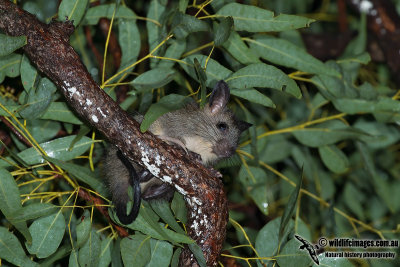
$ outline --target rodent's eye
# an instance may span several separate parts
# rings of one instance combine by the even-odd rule
[[[228,130],[228,126],[227,124],[223,122],[220,122],[216,125],[219,130],[224,132]]]

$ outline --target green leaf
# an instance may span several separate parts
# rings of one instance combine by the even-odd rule
[[[231,3],[222,7],[217,13],[217,15],[224,16],[229,16],[233,17],[234,21],[234,29],[237,31],[260,32],[275,31],[281,31],[306,27],[308,27],[310,23],[314,22],[315,20],[303,17],[283,14],[276,16],[275,17],[273,12],[257,7],[253,6],[235,3]]]
[[[166,240],[175,243],[180,243],[189,244],[194,242],[192,239],[185,235],[174,232],[161,226],[162,225],[155,226],[148,221],[149,217],[145,220],[142,215],[142,211],[141,211],[136,219],[132,224],[128,225],[129,228],[135,230],[142,232],[142,233],[159,240]]]
[[[179,261],[180,255],[182,251],[182,249],[181,248],[177,248],[174,253],[171,260],[171,265],[169,266],[174,267],[178,267],[179,265]]]
[[[165,53],[164,57],[166,58],[179,59],[186,49],[186,41],[185,39],[182,39],[178,40],[172,40],[170,41],[171,43],[168,47]],[[175,63],[173,60],[161,59],[160,64],[159,62],[158,67],[163,68],[172,68]]]
[[[371,61],[371,57],[368,52],[364,52],[359,54],[350,56],[336,61],[338,62],[336,63],[341,64],[356,63],[365,65],[369,63]]]
[[[106,5],[101,5],[90,8],[89,9],[86,13],[85,17],[84,18],[83,24],[93,25],[97,24],[101,17],[102,18],[106,18],[111,19],[113,16],[114,11],[115,7],[115,4],[104,4]],[[136,15],[132,10],[127,7],[123,5],[119,5],[116,12],[115,13],[114,19],[119,19],[136,20],[137,16]]]
[[[277,263],[281,266],[292,266],[295,262],[295,266],[302,267],[308,267],[312,263],[312,259],[307,251],[303,249],[299,249],[299,248],[301,244],[296,240],[294,239],[290,239],[285,245],[282,249],[277,257]]]
[[[149,262],[151,258],[150,238],[146,236],[136,234],[123,239],[122,238],[121,245],[121,254],[124,266],[135,266],[140,267],[144,266]]]
[[[165,27],[161,26],[163,18],[162,15],[164,14],[166,9],[165,4],[161,3],[163,1],[155,0],[151,0],[149,6],[148,10],[147,15],[148,20],[146,21],[147,35],[149,47],[149,51],[153,51],[156,47],[166,36],[166,32]],[[152,58],[150,60],[150,67],[153,68],[156,66],[160,59]],[[152,55],[160,56],[164,47],[161,47],[162,48],[158,50]]]
[[[200,266],[201,267],[206,267],[206,261],[203,252],[198,244],[194,242],[195,243],[189,244],[188,245],[188,246],[191,251],[195,257],[197,261],[197,262]]]
[[[299,142],[307,146],[314,147],[318,147],[326,145],[330,145],[342,140],[348,139],[359,138],[363,136],[367,136],[367,134],[363,132],[348,126],[341,122],[337,121],[328,121],[330,122],[322,123],[313,127],[296,130],[292,132],[292,133]]]
[[[70,144],[74,139],[76,135],[69,136],[60,138],[47,142],[39,144],[45,151],[48,156],[57,159],[67,161],[79,156],[83,154],[90,146],[94,141],[90,138],[84,137],[76,143],[72,150],[69,150]],[[45,161],[41,154],[33,147],[16,154],[24,161],[30,165],[42,163]],[[10,166],[7,162],[3,160],[0,161],[0,166]]]
[[[140,33],[135,20],[129,19],[118,19],[118,40],[121,47],[121,51],[122,53],[120,67],[117,72],[128,66],[136,61],[140,51],[141,46],[140,37]]]
[[[77,26],[80,22],[86,10],[89,1],[87,0],[62,0],[59,6],[58,15],[59,20],[62,21],[69,20],[73,21],[74,26],[77,27]]]
[[[8,231],[6,227],[0,227],[0,257],[8,262],[17,266],[39,266],[32,261],[26,256],[25,252],[16,236],[12,233]]]
[[[148,262],[148,266],[166,267],[170,266],[170,264],[173,252],[173,248],[171,244],[165,241],[156,240],[151,238],[150,242],[151,252],[151,258],[149,264]]]
[[[364,220],[364,211],[363,204],[365,201],[364,195],[362,193],[358,188],[351,183],[346,183],[346,185],[343,191],[345,203],[348,208],[361,220]]]
[[[182,234],[186,234],[185,233],[184,231],[176,221],[172,213],[168,202],[164,200],[160,199],[159,200],[155,199],[150,202],[150,204],[152,208],[163,221],[168,224],[168,226],[172,228],[175,231]]]
[[[309,54],[304,50],[286,40],[274,38],[271,36],[259,35],[252,39],[246,39],[250,44],[251,49],[258,53],[259,56],[275,64],[314,74],[324,74],[339,77],[342,75],[334,69],[330,68],[320,61]]]
[[[281,135],[273,135],[275,136],[270,136],[267,143],[265,147],[259,146],[258,145],[259,152],[258,150],[259,156],[261,161],[271,164],[279,162],[289,157],[293,144],[286,140],[286,138]]]
[[[56,206],[50,203],[34,203],[22,208],[15,211],[10,214],[10,219],[15,222],[17,223],[21,222],[25,222],[29,220],[35,219],[53,214],[59,210],[59,207]]]
[[[400,102],[391,98],[383,97],[376,101],[370,101],[362,99],[337,99],[333,101],[333,103],[336,109],[342,112],[350,114],[363,113],[374,113],[379,112],[396,113],[400,113]]]
[[[140,75],[131,82],[131,85],[135,87],[139,92],[142,92],[156,88],[162,87],[172,81],[176,71],[170,68],[163,68],[159,67],[161,68],[155,68],[151,70],[145,72]]]
[[[22,233],[27,241],[30,242],[32,238],[28,230],[27,225],[25,221],[13,221],[14,214],[22,209],[21,201],[20,196],[20,192],[17,184],[13,177],[6,169],[0,168],[0,210],[4,215],[10,222],[12,224],[18,229],[18,231]]]
[[[179,0],[179,7],[178,5],[179,9],[178,10],[183,13],[185,13],[186,10],[188,5],[189,0]]]
[[[69,149],[71,143],[75,137],[75,135],[60,138],[47,142],[39,144],[45,151],[48,156],[60,160],[67,161],[79,156],[86,152],[91,145],[94,141],[90,138],[84,137],[76,143],[72,150]],[[34,148],[30,148],[17,154],[30,165],[34,164],[43,163],[44,159],[42,157]]]
[[[37,88],[32,87],[28,92],[26,100],[24,106],[27,106],[19,112],[22,118],[29,120],[35,119],[41,117],[46,111],[53,99],[53,95],[57,89],[53,82],[49,80],[49,79],[45,77],[40,80]]]
[[[280,242],[284,239],[282,239],[287,231],[286,230],[292,217],[297,203],[300,190],[301,190],[303,178],[303,174],[302,172],[301,177],[292,193],[290,194],[288,202],[284,210],[281,220],[279,228],[279,242]]]
[[[78,259],[80,266],[93,267],[98,267],[98,265],[100,258],[99,258],[101,250],[101,243],[99,234],[97,233],[95,229],[91,229],[90,233],[88,238],[84,244],[79,250]]]
[[[400,131],[398,127],[374,121],[368,121],[363,118],[359,119],[353,124],[354,128],[361,130],[370,134],[370,136],[362,136],[360,139],[369,147],[375,149],[384,149],[399,142],[400,138]]]
[[[322,146],[318,148],[319,153],[322,160],[326,167],[333,172],[339,174],[343,173],[347,171],[349,167],[349,162],[345,154],[339,149],[335,146],[334,145],[331,145],[327,146]]]
[[[244,89],[254,87],[265,87],[287,92],[296,97],[297,98],[301,98],[301,92],[295,81],[290,78],[283,72],[277,68],[273,66],[262,63],[249,65],[237,71],[230,76],[226,81],[232,89],[233,88]]]
[[[176,38],[181,39],[186,38],[190,33],[202,31],[210,31],[210,29],[208,23],[202,20],[197,19],[193,16],[181,13],[182,12],[177,12],[174,17],[172,23],[172,31]]]
[[[197,79],[199,80],[201,89],[200,98],[200,108],[204,108],[206,101],[207,89],[205,84],[207,79],[207,77],[204,70],[201,66],[197,58],[194,58],[194,65],[196,73]]]
[[[166,113],[175,110],[182,108],[186,99],[186,97],[181,95],[174,94],[170,94],[163,97],[156,103],[151,105],[149,109],[145,115],[140,127],[140,131],[144,132],[149,128],[151,124],[161,116]]]
[[[231,33],[231,30],[233,26],[233,18],[231,17],[224,17],[219,24],[215,24],[214,31],[214,42],[215,46],[221,46],[229,37]]]
[[[83,182],[88,185],[95,191],[101,194],[106,194],[107,192],[102,181],[97,178],[96,179],[96,174],[93,172],[87,167],[80,166],[76,164],[64,162],[65,161],[58,160],[54,158],[48,157],[43,157],[50,162],[60,167],[72,175],[77,179],[82,182]]]
[[[73,113],[65,102],[52,102],[45,113],[41,116],[41,119],[45,119],[58,121],[70,123],[74,124],[79,125],[83,124],[81,120]]]
[[[266,180],[267,176],[263,169],[257,167],[249,166],[246,169],[243,165],[239,172],[239,177],[240,181],[250,196],[254,201],[262,213],[266,215],[268,214],[267,188]]]
[[[77,248],[83,247],[81,246],[84,245],[89,238],[92,231],[92,225],[89,211],[85,209],[84,214],[82,215],[80,220],[76,227],[77,242],[76,247]]]
[[[347,258],[339,257],[326,257],[323,253],[318,255],[319,263],[321,264],[317,265],[314,262],[312,266],[313,267],[323,266],[326,267],[339,267],[337,266],[344,267],[352,267],[356,266]]]
[[[363,165],[372,179],[372,183],[377,194],[385,203],[392,213],[396,212],[400,207],[397,202],[393,202],[393,194],[390,188],[397,188],[393,186],[391,187],[387,180],[383,179],[377,172],[373,158],[370,151],[366,145],[360,142],[356,142],[357,148],[361,155]]]
[[[266,96],[258,91],[254,89],[233,89],[230,91],[231,95],[237,96],[244,99],[248,100],[251,102],[259,104],[264,106],[269,107],[275,108],[276,106],[275,105],[270,98]]]
[[[33,87],[35,86],[36,81],[40,79],[40,75],[38,73],[37,69],[31,65],[30,61],[26,55],[24,54],[22,58],[20,69],[21,77],[22,84],[25,90],[27,91]]]
[[[69,262],[68,267],[79,267],[78,257],[78,253],[74,248],[71,252],[69,259]]]
[[[187,210],[185,201],[182,195],[176,192],[175,191],[171,204],[171,208],[173,211],[177,219],[181,221],[182,223],[186,224],[187,222]]]
[[[32,236],[32,244],[26,246],[30,254],[35,254],[39,258],[45,258],[54,253],[57,249],[61,243],[62,239],[64,235],[66,225],[64,217],[61,211],[60,212],[50,215],[41,218],[34,221],[29,228],[29,230]]]
[[[278,252],[279,244],[279,229],[281,218],[279,217],[267,223],[258,233],[255,243],[255,248],[259,255],[259,257],[270,257],[274,256]],[[285,239],[293,228],[294,222],[290,220],[283,238],[281,239]],[[267,264],[271,261],[268,259],[266,259],[261,261],[266,264]],[[268,242],[265,241],[268,240]]]
[[[22,208],[19,189],[17,184],[12,175],[5,169],[1,168],[0,171],[0,209],[5,216],[8,217],[13,213],[21,209]]]
[[[27,128],[35,140],[39,143],[41,143],[49,140],[55,137],[61,128],[61,124],[59,122],[47,120],[31,120],[27,121]]]
[[[238,61],[243,64],[257,63],[261,62],[256,54],[246,45],[237,32],[233,31],[230,34],[229,39],[222,44],[223,48],[227,50],[229,54],[233,57]]]
[[[110,237],[106,237],[101,240],[101,250],[99,262],[99,267],[106,267],[110,266],[111,260],[112,262],[111,254],[113,242],[113,239],[109,238]]]
[[[20,75],[20,64],[22,59],[22,55],[13,53],[6,56],[0,57],[0,83],[2,83],[3,82],[5,77],[7,76],[12,78]]]
[[[224,80],[233,73],[228,69],[219,64],[219,63],[211,58],[207,62],[207,67],[205,70],[207,77],[207,87],[212,88],[219,80]],[[204,69],[207,58],[206,56],[197,54],[186,57],[182,60],[186,63],[180,63],[181,67],[194,79],[199,82],[195,70],[193,63],[196,57],[200,63],[201,67]]]
[[[0,57],[6,56],[10,54],[27,43],[27,39],[26,36],[19,36],[15,37],[6,35],[4,34],[0,34],[0,44],[1,42],[0,51]]]

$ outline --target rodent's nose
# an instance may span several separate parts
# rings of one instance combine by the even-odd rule
[[[218,157],[223,158],[231,157],[235,152],[236,148],[229,143],[229,141],[225,139],[222,139],[217,142],[217,144],[213,147],[213,151]]]

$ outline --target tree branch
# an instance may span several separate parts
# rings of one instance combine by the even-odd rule
[[[227,203],[222,184],[216,172],[206,168],[191,155],[187,155],[183,150],[175,148],[161,141],[149,132],[141,133],[137,122],[130,119],[129,115],[123,110],[97,85],[88,72],[77,54],[69,44],[68,40],[74,29],[71,22],[62,23],[54,21],[48,25],[40,22],[31,14],[21,9],[7,0],[0,0],[0,29],[7,34],[13,36],[27,35],[27,43],[23,49],[26,54],[37,68],[54,82],[69,104],[79,115],[100,132],[111,142],[117,146],[130,161],[135,162],[148,169],[153,175],[174,186],[185,198],[188,209],[188,233],[202,249],[208,266],[216,266],[218,256],[225,238],[225,229],[228,217],[227,210]],[[190,266],[196,266],[197,262],[187,249],[182,252],[181,265]]]

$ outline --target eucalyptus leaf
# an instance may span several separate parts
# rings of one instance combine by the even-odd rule
[[[8,229],[4,227],[0,227],[0,257],[8,262],[17,266],[38,266],[38,264],[34,262],[29,259],[16,236],[12,233],[8,231]]]
[[[0,168],[0,210],[9,221],[23,234],[25,239],[30,243],[32,239],[27,227],[26,221],[14,221],[15,217],[14,218],[15,213],[20,211],[22,208],[20,196],[20,192],[17,184],[13,177],[6,169]]]
[[[32,244],[27,246],[29,253],[34,254],[39,258],[45,258],[54,253],[57,249],[61,243],[62,239],[64,235],[66,225],[63,213],[59,212],[57,213],[40,218],[34,221],[29,228],[29,230],[32,236]]]
[[[155,224],[149,224],[149,220],[148,222],[149,217],[145,220],[140,212],[138,216],[136,219],[132,224],[128,225],[129,228],[135,230],[139,231],[142,233],[159,240],[166,240],[171,242],[189,244],[193,243],[194,241],[186,235],[180,234],[165,228],[160,225],[156,226],[153,225]]]
[[[53,82],[52,82],[47,78],[42,78],[39,82],[37,88],[31,88],[28,92],[26,101],[24,105],[25,106],[19,113],[22,118],[32,120],[30,119],[35,119],[41,117],[46,111],[50,105],[53,98],[53,96],[57,89]]]
[[[217,13],[217,15],[224,16],[231,16],[234,21],[234,26],[235,30],[240,31],[256,32],[279,31],[307,27],[315,20],[307,18],[298,16],[282,14],[275,16],[273,12],[254,6],[247,5],[236,3],[231,3],[222,7]]]
[[[261,57],[275,64],[296,69],[302,71],[314,74],[324,74],[332,76],[341,77],[341,74],[334,69],[328,67],[323,63],[309,54],[307,52],[293,44],[285,40],[263,35],[259,35],[252,39],[246,39],[249,43],[251,48]]]
[[[237,32],[233,31],[231,31],[229,38],[222,44],[223,48],[227,50],[232,57],[233,57],[242,64],[259,63],[261,62],[258,57],[258,56],[253,50],[248,47]]]
[[[256,238],[255,247],[260,257],[266,257],[266,258],[274,256],[278,251],[280,245],[279,238],[279,227],[281,220],[280,216],[264,225],[262,229],[258,233]],[[294,224],[292,220],[290,220],[287,226],[284,234],[281,239],[282,240],[286,238],[292,229]],[[263,259],[262,262],[266,264],[271,261],[268,259]],[[265,242],[266,239],[269,242]],[[261,266],[263,265],[258,265]]]
[[[289,93],[297,98],[301,98],[301,92],[299,88],[296,83],[283,72],[277,68],[273,66],[262,63],[249,65],[237,71],[230,76],[225,80],[231,88],[244,89],[254,87],[265,87],[274,89],[284,91]]]
[[[363,136],[368,136],[368,134],[345,125],[338,121],[332,121],[324,123],[315,126],[292,131],[292,133],[299,142],[307,146],[314,147],[319,147],[325,145],[330,145],[342,140],[349,139],[355,139],[360,138]]]
[[[141,46],[140,39],[140,33],[135,20],[131,19],[123,19],[119,19],[118,28],[119,35],[118,38],[121,49],[122,54],[121,58],[121,62],[119,70],[117,72],[124,68],[128,65],[133,63],[136,61],[140,51]]]
[[[101,250],[101,243],[100,236],[96,231],[95,229],[92,229],[89,234],[88,238],[84,244],[79,250],[78,259],[80,266],[95,267],[97,267],[99,263]]]
[[[228,17],[223,18],[219,24],[215,24],[214,31],[214,44],[217,46],[219,46],[223,44],[229,37],[231,33],[231,30],[233,26],[233,18],[228,16]]]
[[[43,217],[50,215],[58,211],[59,209],[58,207],[50,203],[34,203],[29,205],[15,211],[10,214],[10,219],[15,222],[17,223],[22,222],[26,222],[26,221]]]
[[[232,74],[232,72],[211,58],[208,61],[206,69],[205,65],[207,61],[207,57],[199,54],[195,54],[187,57],[183,59],[183,63],[180,62],[181,67],[193,78],[199,82],[195,70],[193,62],[196,57],[202,68],[205,68],[205,72],[207,77],[207,87],[213,87],[219,80],[224,80]]]
[[[258,91],[254,89],[250,88],[251,89],[234,89],[230,91],[231,94],[250,101],[251,102],[259,104],[264,106],[269,107],[275,108],[275,105],[270,98],[266,96]]]
[[[165,68],[171,68],[175,63],[175,61],[169,59],[179,59],[184,52],[186,48],[186,40],[182,39],[179,40],[172,40],[171,43],[166,50],[164,57],[166,59],[161,59],[159,65],[158,63],[158,67]]]
[[[147,266],[157,266],[161,267],[165,266],[166,267],[170,266],[170,264],[173,252],[173,248],[171,244],[165,241],[155,240],[156,239],[151,239],[150,241],[151,253],[152,256],[150,261]]]
[[[87,209],[86,211],[85,209],[84,213],[81,218],[79,223],[77,224],[76,228],[77,240],[76,247],[79,248],[83,246],[89,238],[92,230],[92,225],[91,221],[90,214]]]
[[[280,266],[287,266],[292,264],[295,262],[297,267],[309,267],[312,262],[312,260],[307,251],[299,248],[301,244],[296,240],[295,239],[291,239],[285,245],[282,249],[277,257],[277,261]]]
[[[139,92],[141,92],[152,89],[161,87],[167,84],[171,81],[172,81],[175,73],[175,70],[174,70],[170,68],[164,68],[160,67],[148,71],[140,75],[131,82],[131,85],[135,87]]]
[[[111,19],[113,16],[114,10],[116,5],[114,4],[102,4],[104,5],[100,5],[93,7],[89,8],[84,18],[83,24],[86,24],[93,25],[97,24],[101,17],[102,18],[106,18]],[[120,18],[130,20],[135,20],[137,17],[135,13],[130,9],[127,7],[123,5],[118,5],[118,7],[115,13],[114,18],[114,19],[118,19]]]
[[[121,244],[121,254],[124,266],[134,266],[141,267],[146,265],[150,261],[151,257],[150,238],[146,236],[142,235],[135,234],[135,235],[122,239]]]
[[[59,20],[63,21],[68,20],[73,21],[74,26],[77,27],[77,26],[80,22],[81,21],[86,10],[86,8],[89,2],[88,0],[62,0],[59,6],[59,9],[58,14]]]
[[[0,57],[0,83],[2,83],[3,82],[5,77],[16,77],[20,75],[20,66],[22,58],[22,55],[13,53],[6,56],[4,56]]]
[[[49,157],[52,157],[56,159],[67,161],[72,159],[83,154],[90,146],[94,141],[90,138],[84,137],[79,141],[77,142],[72,150],[69,150],[69,147],[75,136],[69,136],[60,138],[47,142],[39,144]],[[36,149],[32,147],[25,150],[17,154],[23,160],[28,164],[32,165],[45,162],[42,156]],[[4,161],[0,163],[0,165],[5,163]]]
[[[19,48],[20,48],[26,44],[27,43],[27,39],[26,36],[18,36],[14,37],[12,36],[8,36],[4,34],[0,34],[0,43],[2,44],[0,47],[0,57],[6,56],[10,54]]]
[[[109,238],[110,237],[106,237],[101,240],[101,250],[99,262],[99,267],[108,267],[110,264],[112,260],[111,252],[113,247],[113,239]]]
[[[106,194],[106,190],[104,186],[104,183],[97,178],[95,174],[86,167],[80,166],[76,164],[64,162],[65,161],[58,160],[54,158],[48,157],[43,157],[50,162],[51,162],[65,170],[79,180],[87,184],[93,189],[97,192],[98,192],[102,194]]]
[[[187,38],[188,34],[201,31],[209,31],[210,29],[209,25],[204,21],[198,19],[193,16],[181,13],[182,12],[177,12],[174,17],[173,19],[172,26],[172,31],[177,38],[180,39]]]
[[[327,146],[322,146],[318,148],[318,150],[322,160],[327,168],[333,172],[339,174],[343,173],[347,171],[349,167],[349,162],[345,154],[339,149],[335,146],[334,145],[331,145]]]

